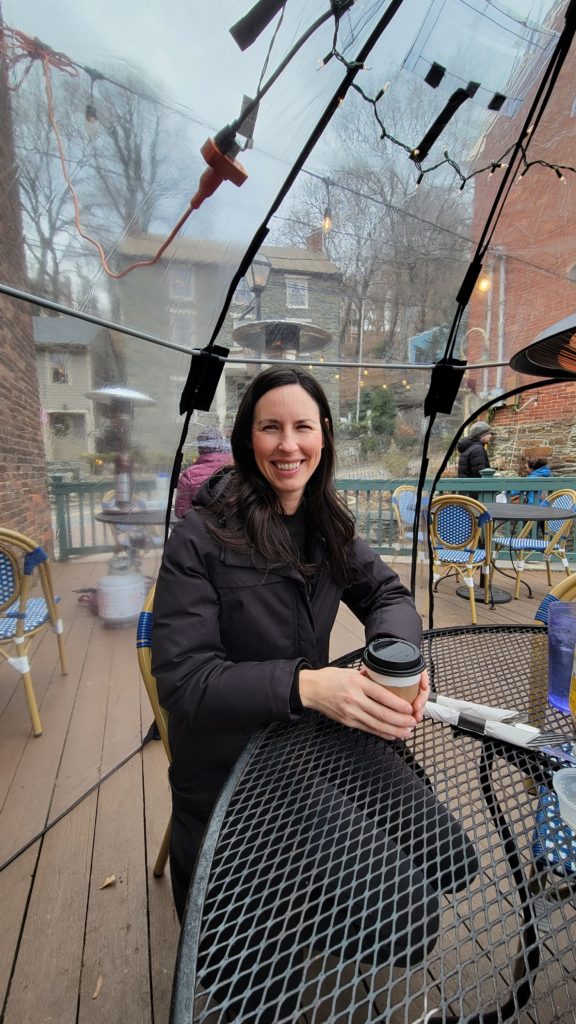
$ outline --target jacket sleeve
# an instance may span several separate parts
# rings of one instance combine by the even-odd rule
[[[206,551],[214,548],[198,515],[193,509],[182,523],[176,525],[166,545],[156,587],[153,615],[152,670],[156,678],[160,703],[166,709],[184,714],[195,728],[219,729],[230,727],[252,731],[264,723],[297,719],[291,708],[290,697],[295,674],[308,662],[300,658],[263,661],[230,661],[221,641],[219,598],[207,567]]]
[[[343,601],[364,625],[367,643],[379,636],[392,636],[407,640],[419,646],[421,642],[422,630],[422,620],[410,592],[401,582],[397,574],[360,538],[355,539],[352,555],[352,561],[358,580],[346,588],[342,597]]]

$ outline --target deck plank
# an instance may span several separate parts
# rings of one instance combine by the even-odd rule
[[[167,1022],[171,994],[172,980],[179,936],[179,925],[173,902],[168,863],[164,876],[160,879],[153,877],[153,867],[170,815],[171,803],[167,772],[167,761],[162,742],[152,741],[145,746],[143,753],[146,831],[148,896],[150,929],[151,971],[155,1022]]]
[[[83,939],[89,884],[97,794],[93,793],[45,835],[34,881],[30,902],[25,918],[22,940],[7,1003],[4,1024],[22,1024],[26,1022],[57,1022],[61,1024],[75,1024],[82,959]]]
[[[106,718],[106,725],[102,755],[102,774],[112,769],[118,762],[140,746],[142,734],[140,703],[140,676],[136,653],[136,624],[119,629],[104,629],[112,654],[112,670],[110,678]]]
[[[47,692],[41,708],[44,732],[36,738],[29,732],[14,772],[0,812],[0,864],[17,849],[43,828],[47,820],[52,800],[55,782],[75,701],[86,650],[87,633],[82,622],[75,621],[71,635],[79,637],[68,648],[69,672],[65,677],[58,674]],[[0,720],[0,737],[13,723],[7,715]],[[6,751],[0,741],[0,774],[5,768]]]
[[[35,870],[39,847],[39,841],[37,841],[3,870],[0,874],[0,905],[2,909],[2,955],[0,955],[0,1008],[4,1003],[7,993],[15,957],[18,951],[20,933]]]
[[[70,722],[63,748],[61,762],[58,769],[50,812],[52,819],[61,813],[100,779],[108,696],[113,670],[113,651],[102,629],[92,629],[80,673],[74,705],[71,711]]]
[[[147,1024],[152,1021],[148,937],[143,790],[141,755],[136,755],[100,787],[96,822],[80,994],[78,1024],[89,1024],[94,1021],[104,1024]],[[105,878],[116,875],[116,883],[101,889]],[[94,998],[101,976],[102,980],[99,994]]]

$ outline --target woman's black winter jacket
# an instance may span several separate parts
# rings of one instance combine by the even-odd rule
[[[241,553],[223,547],[211,537],[201,516],[194,510],[176,524],[166,546],[154,598],[152,664],[161,704],[168,710],[172,759],[171,785],[189,799],[192,811],[199,821],[206,821],[220,789],[236,759],[252,734],[263,724],[297,719],[302,706],[290,696],[297,671],[303,667],[320,668],[328,664],[330,635],[341,599],[364,624],[367,642],[381,635],[397,636],[420,644],[421,620],[410,594],[396,575],[362,539],[355,539],[352,557],[359,581],[343,589],[328,570],[320,571],[313,588],[294,567],[272,567],[257,553]],[[324,541],[318,536],[312,539],[311,560],[319,565],[323,561]]]

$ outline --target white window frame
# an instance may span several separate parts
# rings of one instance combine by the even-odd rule
[[[71,361],[68,355],[65,356],[61,353],[51,352],[49,358],[49,383],[57,387],[71,385]],[[65,380],[54,380],[54,374],[56,370],[61,368],[65,376]]]
[[[309,277],[301,275],[285,275],[286,293],[286,308],[309,309],[309,291],[308,287]],[[303,301],[294,301],[294,295],[291,302],[291,288],[297,291],[303,290]],[[296,299],[299,299],[297,294]]]

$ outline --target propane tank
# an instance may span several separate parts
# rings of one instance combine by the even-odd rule
[[[112,558],[109,564],[109,574],[103,577],[98,582],[97,593],[97,608],[98,614],[108,626],[121,626],[136,622],[144,602],[146,591],[146,581],[141,572],[134,571],[127,559],[119,558]]]
[[[117,454],[115,462],[115,497],[116,507],[120,509],[126,510],[130,508],[132,501],[132,463],[130,457],[122,454]]]

